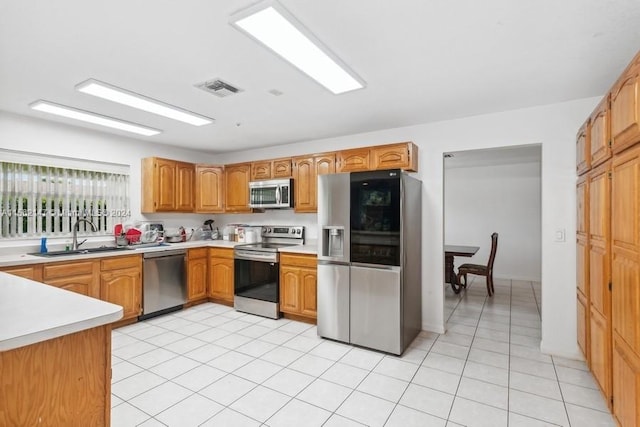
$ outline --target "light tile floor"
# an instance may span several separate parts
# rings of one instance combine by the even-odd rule
[[[209,303],[118,329],[113,331],[112,426],[270,426],[449,426],[567,426],[582,427],[615,425],[590,373],[583,362],[544,355],[538,350],[540,337],[540,283],[516,281],[496,281],[496,295],[488,299],[483,278],[478,278],[458,296],[446,288],[445,315],[448,319],[448,331],[444,336],[423,331],[401,358],[317,338],[315,326],[283,319],[273,320],[237,312],[225,306]]]

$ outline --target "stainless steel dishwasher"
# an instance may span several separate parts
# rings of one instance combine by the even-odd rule
[[[151,252],[143,254],[143,311],[139,318],[141,320],[181,309],[187,300],[187,288],[185,267],[186,261],[186,249],[170,250],[158,252]]]

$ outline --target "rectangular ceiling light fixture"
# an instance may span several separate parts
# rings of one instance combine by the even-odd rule
[[[133,123],[108,117],[101,115],[46,101],[40,100],[30,103],[29,107],[35,110],[99,125],[147,136],[153,136],[161,133],[161,131],[156,129],[146,127]]]
[[[89,79],[75,86],[78,91],[105,99],[155,114],[197,126],[212,124],[214,120],[153,99],[94,79]]]
[[[267,0],[231,15],[230,24],[264,45],[335,94],[347,92],[365,87],[365,83],[336,56],[327,48],[292,15],[278,3],[274,0]]]

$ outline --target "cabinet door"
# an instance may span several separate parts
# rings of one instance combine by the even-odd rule
[[[590,361],[592,371],[608,402],[611,395],[611,294],[609,289],[610,275],[610,168],[610,161],[591,171],[589,186],[589,267],[590,331]]]
[[[209,283],[210,291],[209,296],[213,298],[220,299],[229,302],[233,302],[234,296],[234,263],[233,259],[221,258],[211,258],[209,266],[210,281]]]
[[[335,153],[329,153],[327,154],[322,154],[314,156],[314,163],[316,174],[317,176],[325,174],[330,174],[336,172],[336,157]],[[317,180],[315,180],[316,186],[317,184]]]
[[[287,313],[298,314],[300,313],[301,292],[300,269],[296,267],[281,266],[280,271],[280,310]]]
[[[640,426],[640,358],[614,333],[613,366],[613,394],[614,398],[613,407],[613,414],[619,426]]]
[[[417,156],[417,147],[413,144],[409,142],[397,144],[371,147],[371,169],[375,169],[379,170],[384,169],[399,169],[415,171],[416,169],[412,160]]]
[[[10,274],[28,279],[37,281],[42,282],[42,265],[23,265],[21,266],[7,267],[0,269],[2,271]]]
[[[251,181],[267,180],[272,178],[272,161],[261,161],[259,162],[253,162],[251,165]]]
[[[317,316],[317,270],[314,268],[300,268],[300,284],[302,288],[300,306],[300,313],[306,316],[316,318]]]
[[[84,295],[88,296],[92,296],[94,285],[94,276],[90,274],[88,275],[73,276],[55,279],[51,279],[46,282],[49,285]]]
[[[589,350],[589,326],[590,318],[588,315],[589,310],[588,301],[584,295],[579,290],[577,293],[577,342],[588,364],[590,363]]]
[[[207,267],[208,261],[206,257],[201,258],[189,258],[188,263],[187,277],[188,283],[188,300],[189,302],[205,298],[207,297]]]
[[[293,159],[294,190],[295,194],[295,212],[315,212],[317,209],[316,193],[317,189],[317,178],[314,157],[299,157]]]
[[[249,191],[248,184],[250,180],[251,165],[247,163],[248,164],[242,164],[230,165],[225,167],[225,183],[226,187],[225,196],[226,201],[225,208],[227,212],[250,212],[249,203]]]
[[[611,157],[609,114],[609,96],[605,96],[592,115],[590,121],[590,126],[588,126],[590,151],[590,164],[592,168],[602,163]]]
[[[195,168],[194,164],[176,162],[176,179],[175,183],[176,205],[175,209],[179,211],[190,212],[194,211],[194,200],[195,178]]]
[[[201,213],[216,213],[224,211],[224,179],[223,175],[224,171],[221,166],[196,165],[196,184],[195,207],[195,211]]]
[[[170,160],[162,159],[159,158],[155,160],[155,181],[154,185],[155,195],[156,202],[155,206],[155,210],[160,211],[173,211],[176,207],[176,196],[175,191],[176,173],[175,162]],[[150,190],[148,189],[142,188],[142,192]]]
[[[117,270],[100,273],[101,293],[101,299],[119,305],[123,307],[123,320],[137,317],[141,311],[142,286],[140,269],[136,268],[129,268],[131,269]]]
[[[289,157],[285,159],[278,159],[273,161],[272,176],[274,178],[288,178],[292,176],[292,161]]]
[[[591,167],[590,163],[591,159],[590,153],[589,132],[588,133],[589,120],[582,125],[577,134],[576,139],[576,169],[578,176],[588,171]]]
[[[640,146],[636,146],[614,158],[612,170],[611,228],[612,254],[612,316],[613,328],[622,340],[635,352],[640,355]]]
[[[614,152],[619,152],[630,146],[640,140],[640,81],[638,74],[640,67],[636,66],[629,69],[620,79],[614,87],[611,93],[611,126],[612,148]]]
[[[370,166],[370,150],[367,146],[367,148],[354,149],[341,151],[337,153],[337,172],[348,172],[369,170]]]

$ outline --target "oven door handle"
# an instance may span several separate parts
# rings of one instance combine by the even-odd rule
[[[237,259],[265,262],[270,262],[274,263],[277,262],[277,254],[273,253],[263,253],[255,251],[251,251],[241,250],[236,249],[234,252],[234,258]]]

